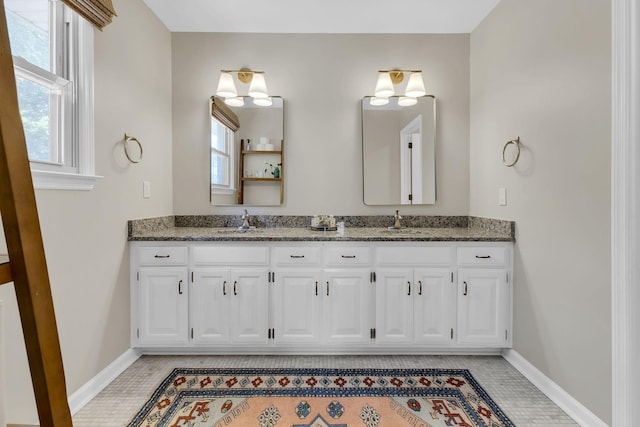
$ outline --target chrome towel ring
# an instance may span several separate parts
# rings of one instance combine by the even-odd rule
[[[502,160],[504,165],[508,167],[512,167],[513,166],[518,162],[520,154],[520,142],[519,135],[516,139],[508,141],[504,146],[502,153]],[[515,146],[516,152],[515,158],[511,162],[507,162],[505,156],[508,146],[513,144]]]
[[[139,140],[135,137],[131,136],[126,133],[125,132],[124,144],[124,148],[125,154],[128,160],[132,163],[139,163],[142,159],[143,152],[143,148]],[[129,142],[133,142],[137,144],[139,148],[140,152],[139,157],[135,160],[130,156],[129,151]]]

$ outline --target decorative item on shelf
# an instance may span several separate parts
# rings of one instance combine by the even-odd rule
[[[273,102],[271,97],[269,97],[264,74],[264,71],[255,71],[244,67],[239,70],[221,70],[218,86],[216,91],[216,95],[225,99],[225,103],[230,106],[240,107],[244,105],[244,98],[238,94],[232,74],[236,74],[239,81],[245,84],[249,84],[248,94],[252,99],[254,104],[258,106],[271,106]]]
[[[277,179],[278,178],[280,178],[280,171],[281,163],[278,163],[274,169],[272,173],[273,177]]]
[[[410,75],[406,86],[404,96],[398,97],[398,106],[411,106],[417,104],[417,98],[426,95],[425,87],[422,76],[422,70],[379,70],[378,78],[375,90],[375,96],[370,99],[371,106],[383,106],[389,103],[389,98],[395,95],[395,90],[394,85],[400,84],[404,79],[405,73]]]
[[[125,155],[130,162],[135,164],[140,162],[142,160],[143,150],[142,146],[139,140],[135,137],[128,135],[125,131],[124,140],[124,149]],[[129,143],[131,142],[137,144],[139,149],[139,154],[136,160],[130,153],[129,150]]]

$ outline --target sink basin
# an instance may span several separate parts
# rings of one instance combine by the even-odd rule
[[[252,227],[247,229],[241,228],[228,228],[216,230],[216,233],[221,234],[233,234],[254,233],[259,233],[263,231],[261,230],[260,230],[255,227]]]

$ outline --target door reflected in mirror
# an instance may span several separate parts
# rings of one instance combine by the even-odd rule
[[[436,196],[435,173],[435,135],[436,105],[434,96],[428,95],[418,98],[414,106],[398,106],[398,96],[391,97],[386,105],[378,106],[370,104],[373,97],[365,97],[362,101],[362,131],[364,204],[372,205],[435,204]]]
[[[211,123],[210,152],[211,163],[210,184],[210,201],[214,205],[275,206],[283,204],[284,168],[284,101],[282,97],[271,96],[271,106],[254,105],[252,97],[242,97],[244,106],[231,106],[224,104],[224,99],[214,96],[211,103]]]

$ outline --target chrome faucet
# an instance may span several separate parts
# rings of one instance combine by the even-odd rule
[[[403,218],[399,215],[399,210],[396,210],[394,217],[394,224],[393,228],[398,228],[396,229],[402,228],[401,222],[399,221]]]
[[[244,229],[249,229],[250,227],[249,221],[250,219],[250,215],[247,210],[248,209],[244,209],[244,213],[241,218],[242,218],[243,222],[242,226],[239,228]]]

